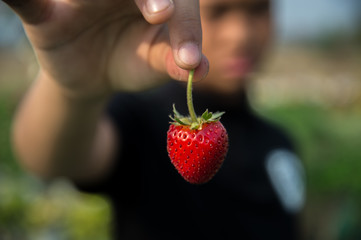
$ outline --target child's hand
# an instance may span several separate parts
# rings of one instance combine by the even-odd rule
[[[25,29],[39,60],[42,75],[57,82],[61,89],[73,96],[91,99],[98,98],[102,99],[115,90],[135,91],[156,85],[167,78],[167,74],[176,79],[186,79],[188,74],[186,70],[197,67],[196,78],[200,78],[207,73],[208,67],[207,59],[201,54],[201,30],[198,1],[191,0],[65,0],[3,0],[19,14],[23,21]]]

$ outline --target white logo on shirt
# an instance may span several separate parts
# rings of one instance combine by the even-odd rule
[[[269,177],[277,195],[279,199],[285,210],[291,213],[297,213],[301,210],[304,205],[305,199],[305,174],[303,166],[301,162],[297,156],[293,153],[285,149],[276,149],[271,152],[268,156],[266,160],[266,169]]]

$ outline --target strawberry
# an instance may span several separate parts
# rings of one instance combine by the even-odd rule
[[[182,120],[175,114],[175,122],[170,125],[167,136],[167,150],[172,163],[185,180],[191,183],[198,184],[206,183],[214,176],[221,166],[225,158],[228,148],[228,136],[226,130],[217,117],[222,113],[216,113],[214,116],[206,111],[200,119],[203,123],[196,127],[191,128],[191,125],[182,122],[188,122],[183,119]],[[209,119],[203,118],[204,114],[211,117]]]
[[[220,112],[212,113],[207,110],[203,113],[201,117],[197,117],[194,111],[191,92],[192,80],[194,72],[195,71],[191,70],[189,76],[187,91],[188,108],[190,113],[190,117],[185,117],[179,114],[173,104],[174,117],[171,117],[172,121],[167,134],[167,151],[172,163],[183,178],[187,181],[193,184],[202,184],[210,181],[220,168],[225,158],[228,148],[228,135],[226,130],[219,120],[224,113]]]

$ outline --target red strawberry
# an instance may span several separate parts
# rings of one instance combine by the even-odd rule
[[[190,117],[186,117],[182,116],[178,113],[173,104],[174,117],[170,117],[173,121],[169,128],[167,135],[167,151],[172,163],[184,179],[189,182],[195,184],[200,184],[208,182],[217,172],[221,166],[228,150],[228,135],[224,127],[219,120],[223,112],[211,113],[207,110],[201,115],[203,116],[197,118],[194,112],[191,94],[191,87],[193,75],[193,71],[191,71],[188,83],[187,95],[188,101],[188,106],[190,113]]]
[[[213,121],[207,121],[199,128],[193,129],[188,125],[174,124],[170,125],[168,132],[167,150],[172,163],[185,180],[191,183],[198,184],[206,183],[214,176],[221,166],[225,158],[228,148],[228,136],[226,131],[222,124],[217,120]]]

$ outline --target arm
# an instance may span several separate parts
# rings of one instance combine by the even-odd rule
[[[90,181],[102,176],[112,164],[115,147],[120,140],[114,133],[112,124],[104,117],[103,110],[108,99],[114,91],[135,91],[159,84],[169,75],[174,78],[186,80],[187,70],[198,66],[197,71],[198,80],[207,72],[208,64],[206,58],[201,55],[201,34],[199,18],[198,3],[192,0],[177,0],[177,9],[172,5],[166,10],[158,12],[159,6],[153,4],[162,1],[153,1],[152,9],[156,12],[150,12],[146,0],[129,1],[95,0],[90,2],[78,0],[61,1],[43,0],[22,1],[8,0],[6,2],[19,14],[23,21],[25,29],[39,61],[40,69],[39,75],[23,100],[14,121],[13,134],[14,147],[21,163],[29,170],[45,178],[63,176],[82,181]],[[169,23],[169,33],[163,25],[151,25],[148,23]],[[186,45],[186,49],[182,48],[184,42],[193,43]],[[142,18],[138,8],[147,21]]]
[[[113,156],[116,141],[118,141],[115,135],[110,121],[103,116],[103,109],[106,101],[92,103],[69,96],[53,81],[43,75],[39,75],[35,82],[24,98],[22,103],[16,115],[13,128],[13,135],[14,147],[23,166],[27,169],[44,179],[48,179],[64,175],[74,180],[83,182],[95,180],[103,175],[110,166]]]

